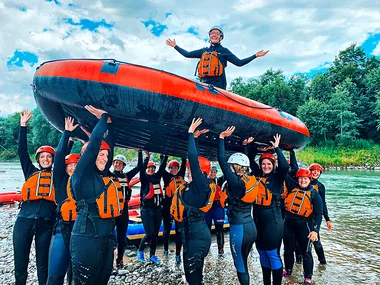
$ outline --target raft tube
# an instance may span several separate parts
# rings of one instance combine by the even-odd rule
[[[0,193],[0,204],[12,204],[16,202],[17,201],[21,201],[22,197],[21,194],[20,194],[16,192],[3,192],[5,193]]]
[[[181,157],[186,157],[187,151],[188,128],[193,118],[203,118],[202,128],[206,128],[211,131],[199,138],[200,154],[213,160],[217,159],[218,135],[229,126],[237,126],[234,134],[226,140],[226,149],[231,152],[241,151],[241,141],[250,136],[255,137],[255,143],[269,144],[276,132],[281,134],[281,149],[301,148],[308,142],[309,131],[299,119],[285,112],[212,86],[197,82],[163,71],[114,60],[61,60],[46,62],[38,67],[33,79],[33,87],[35,100],[43,115],[59,130],[64,131],[64,117],[69,116],[74,117],[75,121],[91,132],[98,120],[83,107],[89,104],[107,111],[112,118],[116,146],[139,149]],[[72,133],[76,137],[86,140],[88,139],[82,130],[78,128]]]

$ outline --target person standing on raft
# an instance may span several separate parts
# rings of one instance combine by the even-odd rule
[[[166,44],[174,48],[182,55],[187,58],[199,58],[200,60],[195,71],[197,72],[201,82],[215,86],[222,89],[226,89],[227,85],[225,70],[228,62],[240,67],[247,64],[256,58],[264,56],[270,51],[261,50],[249,57],[242,59],[240,59],[233,54],[230,50],[222,46],[221,42],[224,38],[223,29],[219,26],[213,26],[209,31],[209,40],[211,46],[189,52],[179,47],[176,43],[175,39],[167,39]]]

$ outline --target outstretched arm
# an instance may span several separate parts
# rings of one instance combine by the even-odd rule
[[[190,52],[186,50],[179,47],[176,43],[175,39],[172,39],[174,40],[168,38],[167,40],[166,38],[166,44],[174,48],[182,55],[187,58],[201,58],[202,55],[205,50],[205,48],[197,50],[191,51]]]
[[[228,54],[227,56],[227,60],[233,64],[240,67],[241,66],[243,66],[247,64],[256,58],[264,56],[270,51],[264,51],[262,50],[251,56],[243,59],[240,59],[233,54],[232,52],[227,49],[226,49]]]

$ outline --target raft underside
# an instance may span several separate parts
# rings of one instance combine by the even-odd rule
[[[187,150],[188,128],[193,118],[203,118],[203,123],[199,129],[206,128],[211,131],[199,138],[200,154],[211,159],[217,159],[218,136],[220,132],[232,125],[237,126],[234,135],[226,139],[226,149],[231,152],[242,151],[241,144],[242,140],[250,136],[255,137],[255,142],[268,144],[276,133],[281,133],[281,148],[286,149],[303,147],[307,142],[308,137],[293,130],[239,114],[175,97],[117,85],[60,77],[35,77],[34,83],[36,88],[34,94],[36,102],[44,116],[60,131],[64,131],[64,116],[71,116],[90,132],[97,122],[96,118],[82,107],[86,105],[91,105],[106,110],[112,117],[112,124],[116,146],[130,148],[142,149],[154,152],[183,157],[187,157]],[[87,139],[83,132],[78,128],[72,133],[76,138]]]

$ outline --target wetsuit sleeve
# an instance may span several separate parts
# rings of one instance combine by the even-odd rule
[[[30,158],[28,153],[27,142],[27,127],[24,127],[20,126],[19,136],[18,141],[18,153],[25,180],[32,174],[38,170],[33,164]]]
[[[277,176],[279,181],[278,181],[281,185],[285,180],[285,178],[288,174],[289,165],[288,164],[285,157],[282,152],[280,148],[276,147],[275,150],[277,157],[278,161]]]
[[[244,197],[245,193],[245,186],[243,181],[234,173],[232,171],[229,165],[225,160],[225,156],[224,139],[219,138],[218,155],[218,161],[223,173],[225,179],[227,180],[229,192],[235,196],[239,198],[240,198]]]
[[[111,150],[109,153],[108,160],[105,169],[108,171],[110,168],[112,164],[114,155],[114,147],[115,145],[113,133],[112,123],[107,123],[107,127],[106,136],[104,139],[105,142],[109,145]]]
[[[196,149],[198,157],[199,156],[200,156],[199,146],[199,142],[198,139],[194,138]]]
[[[196,147],[196,145],[193,133],[189,133],[188,142],[188,157],[190,165],[191,172],[192,178],[192,183],[194,183],[195,187],[198,191],[204,189],[208,191],[210,190],[207,180],[201,170],[200,167],[198,159],[198,153]]]
[[[313,231],[319,232],[320,226],[321,225],[323,209],[322,200],[320,196],[317,191],[313,189],[311,192],[312,194],[313,213],[314,217],[313,222]]]
[[[68,140],[66,151],[66,155],[70,154],[74,144],[74,141],[72,140]]]
[[[187,160],[186,158],[181,158],[181,166],[179,171],[178,174],[180,177],[184,178],[186,170],[186,166]]]
[[[67,198],[67,191],[58,191],[61,190],[66,190],[65,184],[65,177],[67,176],[65,162],[65,157],[67,153],[67,149],[68,143],[71,133],[70,131],[65,130],[62,135],[58,145],[54,159],[53,177],[53,181],[55,188],[55,198],[57,203],[61,202]]]
[[[166,166],[168,158],[167,154],[166,156],[165,154],[161,160],[160,165],[160,166],[157,173],[162,177],[168,174],[168,172],[166,170]]]
[[[206,49],[204,48],[198,50],[190,51],[190,52],[185,50],[181,48],[177,45],[174,48],[183,56],[187,58],[201,58],[201,57],[203,53]]]
[[[104,113],[99,120],[92,132],[90,138],[89,143],[85,151],[82,155],[76,167],[74,175],[76,174],[79,180],[81,177],[85,177],[89,176],[94,173],[96,168],[95,164],[99,151],[103,136],[107,129],[107,124],[108,114]],[[82,196],[75,193],[78,200]]]
[[[249,148],[248,152],[249,162],[250,160],[251,175],[258,176],[262,175],[261,174],[261,172],[259,166],[256,162],[255,160],[257,153],[257,148],[253,145],[252,144]]]
[[[140,151],[138,151],[138,162],[137,166],[133,168],[133,169],[126,173],[126,176],[129,182],[138,172],[139,172],[142,166],[142,152]]]
[[[318,192],[322,200],[323,208],[323,215],[326,222],[331,220],[330,219],[328,213],[327,204],[326,206],[325,191],[325,186],[321,183],[319,181],[318,186]]]
[[[294,179],[296,176],[296,174],[299,169],[296,157],[295,152],[296,151],[292,150],[290,152],[290,166],[292,170],[291,174]]]
[[[234,55],[231,51],[226,48],[225,47],[226,57],[227,61],[228,61],[237,66],[243,66],[247,64],[256,58],[256,56],[255,54],[249,57],[242,59],[240,59]]]

